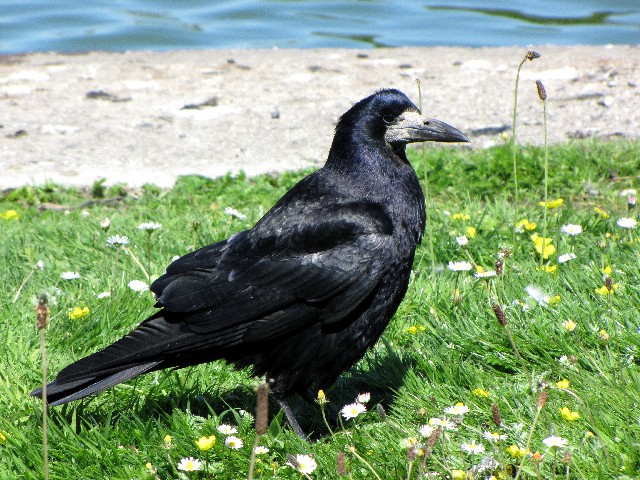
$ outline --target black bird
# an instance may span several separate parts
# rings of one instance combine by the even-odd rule
[[[242,367],[252,365],[256,375],[265,375],[274,397],[278,400],[295,432],[304,435],[285,399],[296,393],[309,400],[334,383],[340,374],[359,360],[381,335],[406,292],[415,251],[425,229],[425,204],[419,181],[405,154],[405,146],[412,142],[469,142],[460,131],[438,120],[425,118],[411,101],[397,89],[383,89],[357,103],[340,118],[326,164],[291,188],[253,228],[185,255],[168,266],[166,273],[150,285],[160,310],[139,325],[135,330],[106,348],[65,367],[47,387],[47,401],[52,405],[64,404],[104,390],[142,374],[166,368],[177,368],[224,359]],[[42,396],[40,388],[30,394]]]

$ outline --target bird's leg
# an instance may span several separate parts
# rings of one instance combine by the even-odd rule
[[[307,436],[300,426],[291,408],[285,400],[278,400],[279,405],[281,406],[290,425],[293,429],[296,434],[304,440],[308,441]]]

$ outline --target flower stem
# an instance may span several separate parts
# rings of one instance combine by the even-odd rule
[[[47,363],[46,352],[45,329],[43,328],[39,330],[40,343],[42,360],[42,392],[43,438],[43,461],[44,479],[49,480],[48,448],[48,416],[47,393]]]
[[[516,249],[516,245],[517,239],[515,223],[517,222],[518,212],[518,187],[517,166],[516,151],[517,147],[516,140],[517,103],[518,101],[518,86],[521,69],[527,59],[526,55],[518,66],[515,82],[514,95],[514,100],[512,122],[512,135],[511,139],[512,145],[512,158],[514,182],[514,209],[513,232],[512,231],[513,238],[514,252]]]

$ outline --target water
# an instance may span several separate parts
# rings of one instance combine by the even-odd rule
[[[405,0],[224,0],[220,1],[172,0],[0,0],[0,53],[17,53],[54,50],[68,52],[95,50],[117,51],[147,49],[155,50],[220,48],[301,48],[334,47],[359,48],[448,45],[467,46],[500,46],[507,45],[640,43],[640,0],[537,0],[525,1],[473,0],[443,0],[427,1]]]

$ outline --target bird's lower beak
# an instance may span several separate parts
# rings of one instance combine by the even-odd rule
[[[470,140],[460,131],[454,127],[436,119],[423,117],[422,125],[417,127],[414,131],[416,141],[455,142],[470,142]]]
[[[437,142],[469,142],[470,140],[459,130],[439,120],[425,117],[416,111],[412,112],[406,112],[396,119],[396,121],[388,126],[385,137],[388,142],[392,144],[396,143],[403,144],[418,142],[432,141]]]

